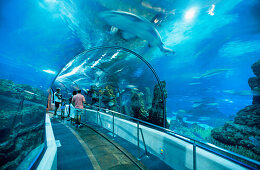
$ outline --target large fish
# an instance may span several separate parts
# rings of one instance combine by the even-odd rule
[[[210,77],[223,73],[225,73],[232,70],[233,69],[212,69],[214,70],[210,70],[203,74],[199,76],[191,77],[195,79],[206,78]]]
[[[123,38],[127,40],[131,39],[135,37],[139,37],[141,39],[147,40],[149,44],[149,46],[155,46],[159,47],[161,51],[166,52],[170,52],[174,53],[172,49],[165,47],[161,39],[161,37],[159,33],[152,23],[148,21],[148,20],[144,18],[128,12],[120,11],[106,11],[99,14],[99,17],[103,19],[105,22],[111,26],[111,30],[114,32],[118,30],[113,27],[115,27],[121,30]]]
[[[233,95],[246,96],[253,96],[251,95],[256,96],[260,96],[260,91],[254,90],[239,90],[241,91],[235,90],[223,90],[224,93],[228,93]]]

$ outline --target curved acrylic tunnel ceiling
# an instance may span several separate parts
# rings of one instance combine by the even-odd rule
[[[57,77],[55,82],[61,82],[67,86],[76,85],[84,90],[94,86],[101,88],[105,87],[106,85],[110,85],[117,89],[133,89],[140,90],[146,87],[152,90],[154,85],[158,83],[156,78],[154,74],[150,69],[144,62],[134,55],[121,49],[113,48],[102,48],[85,52],[78,55],[65,66],[61,71]]]

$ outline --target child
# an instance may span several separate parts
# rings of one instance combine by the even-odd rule
[[[65,109],[65,104],[66,106],[65,101],[65,99],[62,99],[61,104],[61,119],[65,118],[64,117]]]

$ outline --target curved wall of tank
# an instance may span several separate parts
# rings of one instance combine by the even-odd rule
[[[251,127],[259,129],[259,122],[252,112],[256,109],[256,115],[259,114],[259,78],[253,78],[248,82],[249,77],[259,77],[259,64],[255,64],[252,72],[251,65],[259,61],[260,49],[260,2],[255,0],[250,0],[176,1],[169,0],[163,1],[148,0],[142,1],[119,1],[99,0],[93,1],[45,0],[29,1],[1,0],[0,5],[0,39],[1,113],[1,161],[1,166],[13,168],[33,149],[43,143],[44,135],[43,131],[44,117],[46,109],[48,91],[54,79],[61,69],[63,70],[54,83],[52,88],[60,87],[64,96],[69,97],[71,92],[76,89],[91,89],[93,85],[104,88],[108,85],[119,86],[121,90],[138,91],[127,95],[122,100],[129,110],[132,106],[131,99],[135,94],[139,101],[139,110],[149,116],[154,95],[154,89],[157,82],[146,65],[132,56],[119,51],[108,51],[100,50],[90,53],[74,62],[69,63],[75,56],[92,47],[99,46],[121,46],[134,51],[143,56],[154,68],[162,81],[166,81],[167,102],[166,107],[169,128],[178,132],[200,140],[205,140],[247,156],[254,154],[253,158],[259,160],[259,131],[252,131]],[[99,17],[100,13],[107,10],[126,11],[145,18],[150,21],[160,34],[162,41],[168,48],[173,49],[175,53],[165,53],[155,46],[150,47],[148,42],[140,38],[124,39],[121,29],[117,33]],[[237,115],[249,115],[251,122]],[[225,133],[228,126],[232,133],[231,137]],[[144,34],[151,36],[148,31],[142,30]],[[125,114],[131,114],[125,107]],[[254,95],[254,105],[250,104]],[[245,132],[240,130],[246,128],[250,129]],[[240,141],[237,147],[234,141]],[[123,25],[125,20],[118,20]],[[140,107],[142,101],[144,106]]]

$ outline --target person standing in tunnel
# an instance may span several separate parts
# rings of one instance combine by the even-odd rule
[[[54,113],[54,117],[57,118],[58,117],[57,112],[58,109],[61,102],[62,95],[60,93],[60,88],[57,88],[55,93],[54,94],[55,108]]]
[[[74,96],[73,95],[72,102],[72,103],[75,108],[76,118],[75,117],[76,121],[76,126],[81,127],[81,115],[83,111],[84,107],[83,108],[83,103],[86,104],[86,102],[85,97],[81,94],[81,90],[78,90],[78,94]]]
[[[69,112],[68,121],[71,120],[71,123],[74,123],[75,113],[75,109],[72,103],[72,99],[77,93],[78,92],[74,90],[71,97],[69,99]]]

